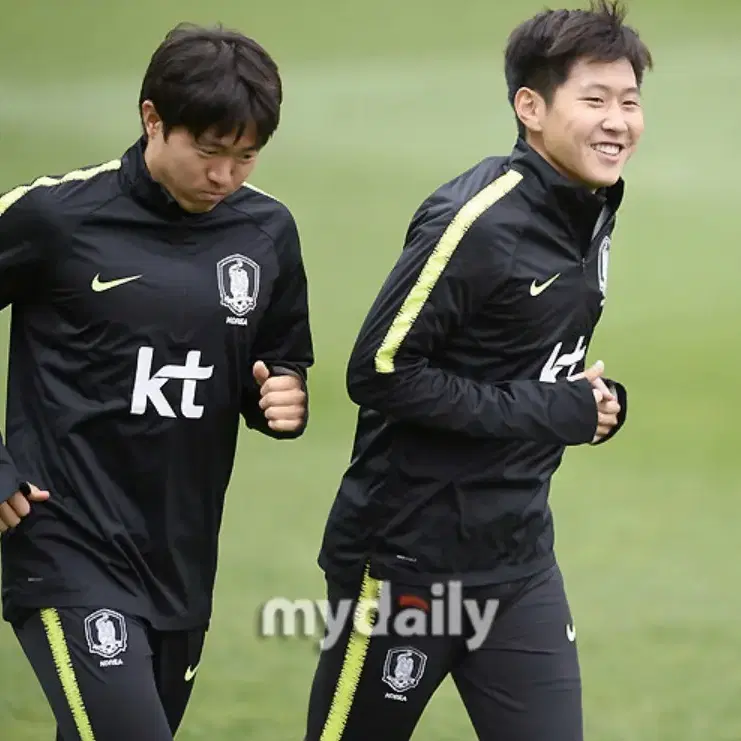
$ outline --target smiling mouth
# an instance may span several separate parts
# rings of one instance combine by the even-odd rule
[[[626,147],[624,145],[615,143],[603,143],[605,142],[591,145],[594,150],[602,154],[612,157],[616,157],[620,155]]]

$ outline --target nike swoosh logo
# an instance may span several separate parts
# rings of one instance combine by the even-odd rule
[[[558,273],[540,285],[537,285],[536,280],[533,281],[530,287],[530,295],[534,297],[539,295],[555,282],[560,276],[560,273]]]
[[[188,682],[192,681],[196,674],[199,668],[199,664],[194,668],[188,666],[185,673],[185,681]]]
[[[100,281],[100,274],[96,274],[91,283],[91,287],[93,291],[98,292],[106,291],[142,277],[142,275],[130,276],[109,281]]]
[[[574,642],[576,637],[576,633],[575,628],[572,624],[567,624],[566,629],[567,638],[570,642]]]

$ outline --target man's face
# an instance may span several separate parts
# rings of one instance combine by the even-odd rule
[[[145,125],[148,136],[145,158],[153,178],[161,183],[185,210],[194,213],[208,212],[243,185],[255,167],[258,154],[255,133],[247,132],[236,142],[234,135],[219,138],[214,133],[207,131],[197,140],[185,129],[175,128],[170,131],[166,140],[163,135],[161,122],[147,120],[145,115]]]
[[[609,63],[581,60],[575,63],[565,83],[557,89],[549,106],[538,106],[540,131],[535,134],[536,141],[540,140],[543,155],[563,174],[593,189],[614,184],[619,178],[627,161],[635,150],[644,128],[644,119],[635,74],[627,58]]]

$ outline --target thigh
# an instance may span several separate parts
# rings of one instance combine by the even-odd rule
[[[13,627],[21,645],[36,674],[53,712],[58,728],[58,738],[67,741],[129,741],[134,738],[156,741],[173,741],[156,688],[152,664],[152,654],[145,625],[136,619],[105,608],[48,608],[34,612]]]
[[[451,671],[479,739],[486,741],[582,741],[582,701],[580,671],[573,623],[560,570],[556,567],[532,580],[509,602],[503,604],[486,639],[478,650],[472,651]]]
[[[174,736],[180,725],[190,698],[200,664],[206,633],[205,628],[199,630],[157,633],[152,639],[154,651],[154,666],[155,680],[171,732]]]
[[[450,669],[458,643],[444,636],[434,636],[425,631],[396,630],[393,619],[399,615],[398,588],[366,576],[360,590],[344,589],[330,583],[328,597],[329,609],[334,616],[345,616],[341,630],[327,630],[325,636],[329,639],[322,647],[310,694],[305,741],[406,741],[410,738],[429,700]],[[369,604],[387,605],[372,623],[368,622]]]

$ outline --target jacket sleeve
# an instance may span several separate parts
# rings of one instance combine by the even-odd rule
[[[463,372],[445,367],[446,349],[450,337],[465,331],[468,321],[506,278],[511,245],[497,244],[497,240],[513,239],[502,230],[498,238],[494,219],[485,220],[466,212],[468,204],[452,217],[423,206],[411,221],[403,251],[369,311],[352,351],[347,372],[348,394],[356,404],[377,410],[389,418],[481,438],[509,438],[561,444],[581,444],[591,442],[597,427],[597,410],[590,384],[585,380],[548,383],[533,379],[517,379],[492,384],[467,378]]]
[[[33,296],[35,292],[34,279],[42,271],[45,255],[45,248],[53,236],[49,233],[47,216],[41,207],[39,193],[22,185],[0,197],[0,311],[15,302],[23,301],[24,295]],[[0,503],[11,497],[24,482],[19,475],[13,460],[0,435]]]
[[[279,274],[274,287],[270,305],[262,317],[252,349],[248,377],[245,384],[243,395],[242,413],[247,426],[275,439],[292,439],[302,435],[308,423],[308,370],[314,363],[313,344],[309,318],[307,278],[302,257],[299,234],[294,220],[291,216],[276,245],[280,263]],[[280,432],[272,430],[259,407],[260,389],[252,375],[252,365],[261,359],[271,371],[271,375],[292,374],[299,378],[307,396],[305,417],[302,425],[296,432]]]

